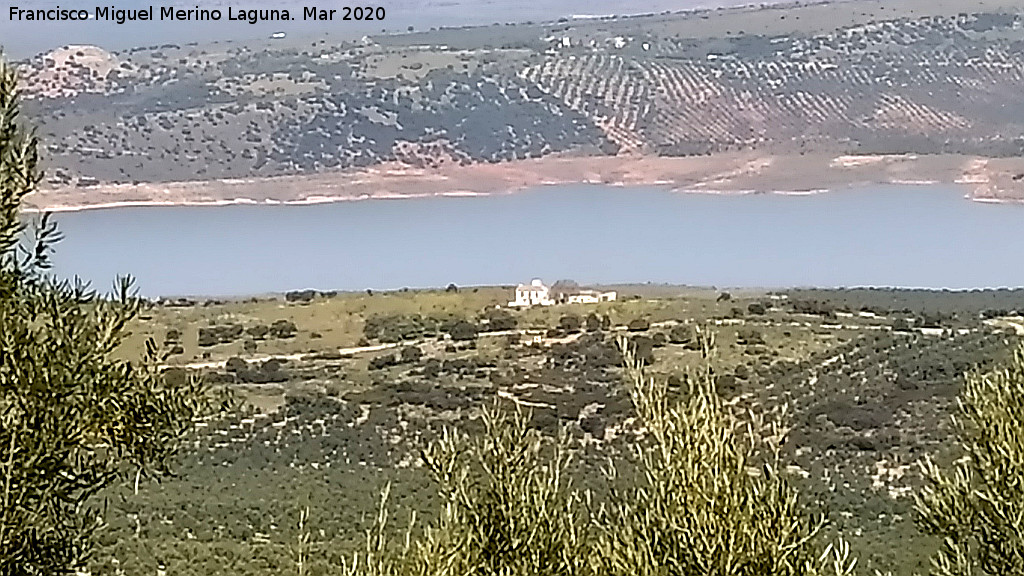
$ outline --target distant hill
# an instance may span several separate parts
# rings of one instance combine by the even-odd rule
[[[53,186],[216,179],[316,173],[386,165],[431,169],[443,166],[503,163],[552,156],[695,156],[748,150],[771,154],[953,154],[991,158],[1024,154],[1024,105],[1017,96],[1024,87],[1024,15],[1012,1],[862,2],[702,11],[617,18],[563,18],[559,22],[427,30],[338,41],[327,37],[185,45],[166,44],[114,53],[86,45],[56,50],[25,61],[23,68],[30,113],[40,122]],[[592,9],[622,6],[623,2],[586,2]],[[512,3],[487,3],[496,10]]]

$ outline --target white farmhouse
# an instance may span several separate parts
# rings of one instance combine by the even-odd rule
[[[573,281],[559,281],[549,288],[539,279],[535,279],[528,285],[520,284],[516,289],[514,301],[509,302],[510,307],[548,306],[558,304],[595,304],[601,302],[611,302],[616,300],[618,294],[613,291],[602,292],[590,289],[583,289]]]
[[[508,303],[509,307],[527,307],[539,305],[544,306],[548,306],[556,303],[551,297],[549,288],[539,279],[533,279],[529,285],[518,284],[515,293],[515,300]]]

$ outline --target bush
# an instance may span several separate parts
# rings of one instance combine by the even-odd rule
[[[399,356],[391,353],[376,356],[369,362],[368,367],[369,370],[380,370],[392,366],[398,365],[400,362]]]
[[[634,332],[638,332],[647,331],[650,327],[650,323],[647,319],[641,318],[630,321],[627,327],[629,331]]]
[[[643,336],[635,336],[630,338],[629,343],[629,348],[632,356],[636,361],[645,366],[653,364],[654,360],[654,339]]]
[[[209,328],[200,328],[198,331],[198,345],[201,347],[209,347],[220,343],[220,340],[214,330]]]
[[[317,295],[317,291],[309,289],[311,290],[290,291],[285,294],[285,298],[287,302],[297,302],[308,303],[313,301]]]
[[[377,356],[370,361],[369,366],[369,370],[379,370],[385,368],[402,364],[418,362],[423,355],[422,349],[414,346],[404,347],[399,353],[388,353]]]
[[[790,300],[790,305],[795,313],[818,315],[830,319],[836,318],[836,310],[832,305],[826,302],[799,300]]]
[[[940,537],[942,544],[932,561],[938,575],[976,574],[1024,574],[1024,541],[1021,537],[1021,519],[1024,515],[1024,488],[1020,480],[1024,475],[1024,346],[1017,349],[1008,365],[990,372],[970,374],[961,395],[960,416],[956,421],[960,435],[960,450],[964,456],[947,467],[941,467],[929,458],[925,460],[924,469],[927,485],[915,498],[919,525],[927,533]]]
[[[297,328],[295,324],[288,320],[281,319],[274,322],[269,329],[269,334],[277,338],[285,339],[294,337],[297,332]]]
[[[570,333],[579,331],[582,326],[582,320],[576,315],[571,314],[560,317],[559,324],[560,329]]]
[[[669,341],[674,344],[688,344],[694,341],[694,331],[692,327],[684,324],[680,324],[673,326],[669,333]]]
[[[207,327],[198,329],[198,344],[202,347],[208,347],[223,343],[229,343],[240,337],[244,332],[242,325],[233,324],[231,325]]]
[[[506,331],[515,330],[517,326],[517,321],[515,317],[506,310],[492,308],[487,311],[484,316],[487,321],[487,331]]]
[[[765,341],[761,332],[753,329],[742,328],[737,331],[737,343],[742,345],[761,346],[765,345]]]
[[[163,378],[166,385],[175,386],[180,386],[187,385],[189,381],[189,374],[186,369],[178,367],[174,367],[172,368],[167,368],[161,371],[161,377]]]
[[[423,352],[419,347],[413,346],[409,346],[402,349],[400,353],[400,360],[405,363],[416,363],[423,356]]]
[[[238,372],[244,370],[248,368],[248,363],[244,360],[238,357],[232,357],[227,360],[225,365],[225,369],[229,372]]]
[[[441,373],[441,361],[435,358],[429,358],[424,364],[422,370],[423,377],[431,378],[435,378]]]
[[[822,516],[807,514],[794,489],[782,473],[779,451],[783,436],[777,426],[759,419],[748,426],[729,411],[716,392],[717,383],[709,365],[714,340],[698,332],[706,364],[698,373],[688,375],[688,396],[678,402],[671,401],[666,383],[647,376],[636,358],[627,351],[626,356],[632,398],[647,436],[638,448],[638,476],[630,488],[613,487],[608,507],[598,511],[596,524],[600,532],[595,557],[600,575],[647,576],[702,574],[710,575],[809,576],[824,574],[850,575],[854,571],[843,544],[834,554],[823,554],[818,542],[825,521]],[[750,472],[753,466],[760,471],[755,475]]]
[[[596,342],[583,349],[584,365],[589,368],[609,368],[622,365],[622,357],[620,349],[612,343]]]
[[[476,338],[478,331],[477,326],[467,321],[460,321],[451,328],[450,333],[452,339],[458,341],[472,340]]]
[[[246,333],[254,339],[257,340],[261,340],[265,339],[270,332],[270,328],[265,325],[256,325],[247,329]]]
[[[728,398],[733,396],[737,390],[737,383],[734,375],[726,374],[716,377],[716,393],[721,396]]]
[[[247,364],[244,368],[237,370],[236,375],[238,381],[246,383],[262,384],[271,383],[279,383],[287,381],[290,378],[287,372],[283,370],[281,361],[274,359],[269,359],[254,369]]]
[[[375,339],[387,343],[395,343],[448,332],[448,330],[462,319],[450,316],[434,317],[417,315],[374,315],[367,319],[364,325],[364,338],[369,339]]]
[[[588,559],[580,496],[569,489],[568,479],[569,456],[567,435],[561,434],[556,442],[545,440],[540,433],[527,427],[529,416],[519,412],[508,414],[496,406],[483,413],[483,433],[475,437],[469,437],[449,429],[424,452],[424,462],[434,478],[444,505],[440,518],[421,543],[411,563],[415,574],[499,574],[512,576],[557,575],[570,576],[582,573]]]

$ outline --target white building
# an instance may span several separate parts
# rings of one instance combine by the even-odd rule
[[[515,293],[515,300],[508,303],[509,307],[526,307],[539,305],[544,306],[554,305],[555,301],[550,297],[550,288],[543,284],[540,279],[535,279],[528,285],[518,284]]]
[[[564,294],[565,302],[571,304],[577,303],[582,304],[592,304],[602,302],[608,302],[615,301],[617,297],[616,291],[601,292],[593,290],[580,290],[575,293],[568,293]]]
[[[514,301],[508,302],[510,307],[548,306],[556,304],[595,304],[601,302],[611,302],[616,300],[618,294],[613,291],[602,292],[594,290],[580,288],[575,282],[567,281],[556,282],[554,286],[548,287],[539,279],[535,279],[528,285],[520,284],[516,289]]]

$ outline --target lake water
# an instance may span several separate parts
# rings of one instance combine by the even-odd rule
[[[963,200],[963,190],[951,187],[876,187],[805,196],[765,195],[723,196],[676,193],[661,189],[572,186],[547,188],[506,196],[363,201],[309,206],[264,206],[123,208],[60,214],[57,220],[66,239],[58,246],[55,271],[62,276],[78,275],[105,289],[117,274],[132,273],[146,296],[252,294],[308,288],[350,290],[478,284],[510,284],[540,277],[550,280],[568,278],[587,283],[654,282],[739,287],[838,286],[870,285],[962,288],[1024,285],[1024,206],[984,204]]]

